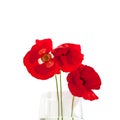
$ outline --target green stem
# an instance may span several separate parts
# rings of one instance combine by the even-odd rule
[[[59,120],[60,112],[60,104],[59,95],[58,86],[57,75],[55,75],[56,85],[56,91],[58,103],[58,118],[57,119]]]
[[[73,114],[74,108],[74,96],[72,97],[72,101],[71,112],[71,116],[72,120],[74,120]]]
[[[63,120],[63,107],[62,94],[62,81],[61,77],[62,79],[61,74],[61,70],[60,72],[60,99],[61,111],[61,119]]]

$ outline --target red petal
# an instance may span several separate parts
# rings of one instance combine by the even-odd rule
[[[33,77],[44,80],[45,79],[47,79],[51,77],[55,74],[59,73],[59,69],[60,69],[57,63],[54,59],[52,59],[49,61],[42,64],[39,64],[38,59],[40,59],[42,55],[51,51],[52,49],[52,43],[51,39],[45,39],[43,40],[36,40],[36,44],[33,46],[32,47],[30,51],[26,54],[23,60],[24,64],[26,67],[28,71]]]
[[[53,59],[50,64],[50,62],[47,62],[41,65],[38,65],[34,67],[34,72],[35,70],[36,76],[39,80],[40,79],[44,80],[49,78],[53,76],[54,74],[58,74],[60,70],[58,65]]]
[[[83,67],[82,65],[82,69],[80,68],[79,67],[80,73],[81,80],[82,78],[85,82],[85,86],[89,89],[100,89],[101,81],[101,80],[98,74],[92,67],[86,65]]]
[[[83,59],[83,53],[82,55],[80,45],[68,43],[64,43],[66,44],[63,44],[57,47],[57,48],[52,51],[53,55],[54,53],[55,58],[58,62],[60,64],[61,68],[64,72],[69,72],[75,70],[81,63]]]
[[[91,101],[99,98],[98,97],[98,96],[95,95],[94,92],[90,91],[85,91],[82,96],[83,96],[83,98],[87,100],[91,100]]]
[[[47,48],[47,52],[50,52],[52,49],[53,45],[52,44],[52,40],[51,39],[47,39],[39,40],[37,38],[36,43],[36,47],[39,47],[39,49]]]
[[[93,100],[98,99],[98,98],[92,90],[93,89],[100,88],[101,82],[100,77],[99,79],[98,73],[96,76],[96,72],[93,69],[93,68],[87,66],[81,65],[79,68],[74,71],[69,73],[67,77],[68,85],[70,92],[75,96],[82,97],[87,100]],[[87,70],[88,69],[90,70]],[[92,76],[93,75],[95,76]]]
[[[84,92],[85,90],[86,92],[86,89],[84,85],[83,86],[83,81],[81,80],[79,76],[80,76],[78,72],[76,71],[69,73],[67,77],[68,85],[69,88],[71,92],[74,96],[82,97],[82,95]]]

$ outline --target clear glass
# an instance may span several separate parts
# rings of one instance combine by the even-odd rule
[[[82,109],[81,99],[77,97],[74,97],[74,107],[72,116],[71,117],[72,103],[73,97],[69,91],[63,91],[62,94],[62,103],[63,113],[63,117],[58,116],[58,102],[57,95],[55,91],[51,91],[53,92],[47,92],[43,93],[42,97],[41,95],[40,106],[40,112],[39,110],[40,116],[39,114],[40,118],[39,120],[83,120]]]

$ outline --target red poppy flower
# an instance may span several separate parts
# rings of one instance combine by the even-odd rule
[[[55,58],[58,62],[61,67],[61,70],[64,72],[69,72],[75,70],[81,63],[83,59],[83,54],[81,53],[81,49],[80,45],[68,43],[64,43],[66,44],[63,44],[59,46],[51,52],[54,54]]]
[[[74,71],[69,73],[67,77],[68,85],[69,88],[71,92],[74,96],[82,97],[87,100],[93,100],[98,99],[98,98],[92,90],[94,89],[98,90],[96,89],[100,89],[101,81],[101,80],[98,74],[92,67],[85,65],[81,65],[78,69]]]
[[[23,60],[24,64],[26,67],[28,71],[33,77],[44,80],[49,78],[53,76],[54,74],[59,73],[59,67],[52,54],[51,53],[52,47],[52,43],[51,39],[45,39],[43,40],[36,40],[36,44],[33,46],[32,47],[30,51],[28,51],[28,52],[25,56]]]

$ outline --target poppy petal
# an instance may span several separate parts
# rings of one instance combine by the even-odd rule
[[[82,61],[84,56],[81,52],[81,48],[80,45],[76,44],[66,43],[64,44],[63,44],[57,47],[56,49],[52,50],[53,55],[54,55],[56,60],[57,60],[61,67],[61,70],[64,72],[70,72],[74,70],[80,65]]]
[[[38,79],[46,80],[47,79],[51,77],[55,74],[59,73],[60,69],[60,68],[55,59],[54,60],[54,56],[52,59],[50,53],[48,52],[51,52],[52,48],[52,40],[50,39],[45,39],[43,40],[36,40],[36,44],[32,46],[31,50],[29,51],[28,52],[24,57],[23,62],[27,69],[30,74],[34,77]],[[46,60],[42,60],[44,56],[44,55],[48,54],[49,56],[48,60],[44,59]]]

